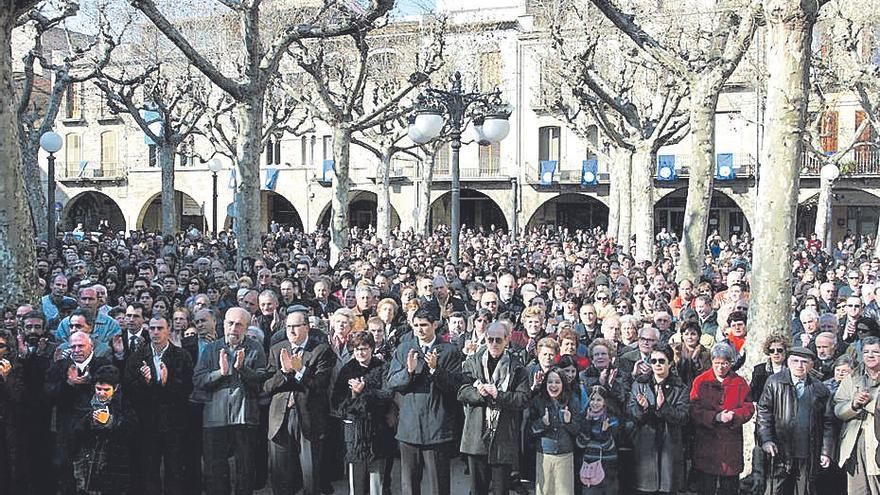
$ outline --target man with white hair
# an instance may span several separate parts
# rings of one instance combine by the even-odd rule
[[[818,332],[818,325],[819,315],[813,308],[804,308],[799,315],[799,319],[801,323],[802,331],[796,333],[793,337],[796,344],[804,347],[808,346],[813,340]]]
[[[821,332],[815,338],[813,344],[817,356],[811,373],[823,382],[834,376],[834,364],[836,359],[839,355],[837,347],[838,340],[836,333],[826,332]]]
[[[819,292],[818,310],[820,314],[829,313],[836,313],[836,297],[837,289],[834,283],[830,282],[826,282],[820,285]]]

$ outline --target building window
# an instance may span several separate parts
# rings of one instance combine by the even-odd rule
[[[855,160],[858,165],[867,165],[871,159],[873,151],[873,143],[877,143],[877,134],[868,122],[857,136],[855,142]],[[855,121],[854,132],[859,132],[859,129],[867,118],[866,112],[859,110],[855,112]]]
[[[480,54],[480,77],[481,91],[486,92],[490,91],[501,86],[502,60],[500,51],[485,52]]]
[[[82,159],[81,150],[81,144],[80,135],[70,133],[65,135],[64,141],[65,145],[65,158],[67,174],[68,176],[78,174],[80,163]]]
[[[301,143],[301,165],[304,166],[308,165],[308,139],[305,135],[301,137],[300,141]]]
[[[599,142],[598,135],[598,129],[596,125],[589,125],[586,130],[586,138],[588,145],[586,152],[586,160],[597,158],[595,151],[598,147]]]
[[[558,163],[560,159],[560,126],[546,126],[539,128],[539,162],[543,161],[554,160]]]
[[[828,154],[836,153],[838,150],[838,111],[827,111],[822,114],[820,124],[820,142],[822,151]]]
[[[322,154],[324,160],[333,160],[332,136],[328,135],[324,135],[322,138],[322,146],[323,156]]]
[[[480,145],[479,150],[479,174],[482,176],[493,176],[498,174],[500,169],[500,143],[491,143],[486,145]]]
[[[440,145],[435,154],[434,169],[433,173],[437,175],[447,175],[450,173],[451,145],[448,143],[444,143]]]
[[[117,138],[116,133],[112,131],[101,133],[101,165],[100,170],[95,176],[115,176],[118,164],[117,159]]]
[[[77,83],[72,83],[67,86],[65,101],[65,119],[81,119],[81,86]]]
[[[310,138],[309,147],[309,161],[310,165],[315,165],[315,154],[317,139],[313,134]]]

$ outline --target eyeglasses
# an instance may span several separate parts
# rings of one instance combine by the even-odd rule
[[[667,364],[668,360],[664,358],[651,358],[650,361],[651,364]]]
[[[485,339],[487,343],[493,344],[496,343],[503,343],[505,338],[501,337],[486,337]]]
[[[657,342],[658,339],[649,338],[643,337],[639,337],[639,341],[645,342],[648,343],[653,342]]]
[[[767,351],[771,354],[780,354],[785,352],[785,349],[781,348],[771,348]]]
[[[606,297],[597,297],[596,300],[599,301],[607,301],[610,300]]]
[[[487,304],[492,305],[496,305],[499,303],[496,301],[486,301],[483,303]]]
[[[862,306],[859,304],[846,304],[845,307],[850,308],[859,308]]]

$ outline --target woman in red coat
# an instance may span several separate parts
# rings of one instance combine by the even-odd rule
[[[693,383],[690,396],[690,416],[694,424],[695,442],[693,465],[699,477],[698,483],[700,495],[734,495],[738,493],[739,475],[743,469],[743,435],[742,426],[753,416],[755,409],[750,397],[749,386],[743,378],[730,370],[737,357],[736,351],[727,343],[718,343],[711,350],[712,367],[698,376]]]

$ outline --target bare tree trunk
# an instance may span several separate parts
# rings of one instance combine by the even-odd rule
[[[606,230],[607,236],[614,238],[619,245],[620,239],[619,235],[620,229],[620,209],[621,205],[620,196],[620,189],[623,178],[623,174],[620,168],[621,164],[616,162],[609,164],[609,191],[608,206],[609,210],[607,230]],[[616,158],[618,154],[613,151],[611,155]]]
[[[236,140],[237,154],[236,159],[239,172],[239,187],[235,197],[236,213],[234,232],[238,243],[238,261],[247,256],[256,257],[261,254],[261,202],[259,178],[259,168],[261,148],[263,111],[263,94],[255,94],[247,101],[239,103],[236,109],[239,128]]]
[[[653,143],[641,141],[637,145],[636,150],[632,156],[631,191],[631,202],[633,206],[632,214],[635,219],[632,226],[636,237],[636,261],[653,261],[654,255],[654,183],[654,166],[656,159],[656,154]]]
[[[623,252],[629,255],[631,248],[632,222],[632,182],[633,160],[633,152],[623,148],[619,148],[615,155],[615,171],[619,174],[618,199],[618,204],[620,208],[618,228],[618,244],[622,246]]]
[[[698,281],[702,270],[705,239],[707,234],[709,210],[713,187],[715,156],[715,110],[717,106],[718,92],[713,88],[705,88],[698,82],[693,87],[690,110],[691,160],[689,167],[689,174],[687,198],[684,214],[683,232],[680,244],[681,254],[676,272],[678,280]]]
[[[333,195],[331,203],[331,221],[330,225],[331,235],[331,251],[330,260],[334,264],[338,259],[340,251],[348,245],[349,237],[349,197],[350,185],[349,172],[351,137],[352,131],[346,127],[338,126],[333,129],[333,153],[335,164],[335,180],[333,184]]]
[[[163,235],[174,235],[181,227],[177,225],[179,216],[176,208],[174,178],[174,169],[175,145],[167,144],[162,144],[159,149],[159,159],[161,174],[161,230]]]
[[[26,193],[27,201],[30,211],[37,238],[42,239],[48,239],[46,219],[50,210],[54,213],[53,205],[47,205],[47,199],[43,192],[38,156],[39,142],[33,143],[25,137],[21,139],[22,143],[22,170]]]
[[[823,242],[823,249],[830,254],[834,251],[831,242],[832,203],[832,183],[823,177],[820,177],[820,186],[815,226],[814,230],[818,238]]]
[[[427,156],[427,160],[422,162],[422,188],[418,200],[416,229],[419,234],[426,235],[430,233],[429,216],[431,204],[431,186],[433,179],[433,171],[436,160],[436,153],[432,153]]]
[[[390,236],[391,224],[390,176],[391,160],[392,156],[387,148],[383,153],[376,180],[377,186],[377,236],[382,241],[386,243]]]
[[[33,224],[27,202],[21,168],[22,159],[18,133],[16,101],[13,79],[11,53],[12,30],[22,7],[13,2],[13,8],[0,9],[0,120],[4,126],[0,134],[0,226],[0,279],[3,283],[0,298],[12,305],[20,301],[36,301],[38,297]]]

